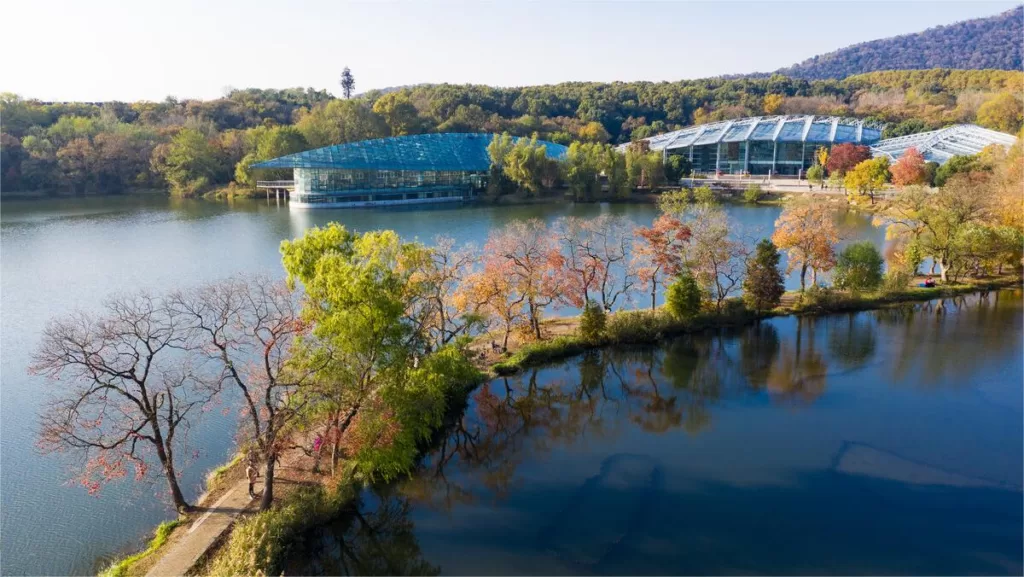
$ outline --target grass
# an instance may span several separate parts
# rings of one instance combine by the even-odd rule
[[[145,550],[125,558],[114,563],[105,570],[100,573],[100,577],[125,577],[133,565],[155,552],[165,544],[174,528],[185,522],[181,519],[177,519],[170,521],[164,522],[159,525],[154,532],[154,536]]]
[[[208,575],[274,575],[282,572],[286,553],[295,539],[316,525],[325,523],[337,514],[341,507],[352,500],[356,493],[355,484],[349,476],[335,490],[328,489],[321,485],[303,487],[288,495],[275,507],[238,521],[233,528],[227,541],[201,573]]]
[[[212,490],[218,486],[220,481],[227,472],[233,467],[240,463],[243,457],[242,453],[237,453],[232,459],[232,460],[214,469],[206,477],[207,491]]]

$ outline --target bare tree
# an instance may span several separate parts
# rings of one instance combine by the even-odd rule
[[[220,369],[215,378],[216,384],[236,385],[242,396],[242,430],[252,449],[265,464],[264,489],[260,507],[266,510],[272,504],[276,459],[284,444],[288,425],[298,416],[307,400],[299,392],[311,384],[316,368],[309,365],[297,370],[289,364],[290,352],[295,339],[306,332],[294,294],[281,282],[261,276],[237,277],[171,295],[171,305],[187,327],[194,349],[205,361],[217,363]]]
[[[625,216],[613,216],[605,214],[590,221],[589,227],[593,236],[591,243],[591,257],[600,263],[596,280],[602,304],[607,311],[611,311],[617,300],[624,296],[628,299],[637,281],[637,274],[630,261],[630,247],[634,234],[635,225]]]
[[[143,292],[107,300],[99,317],[78,313],[49,322],[44,330],[42,340],[33,357],[30,373],[47,376],[55,395],[46,404],[41,417],[40,448],[46,452],[74,449],[84,452],[84,464],[79,481],[93,492],[98,491],[101,482],[126,477],[128,466],[134,467],[136,479],[144,477],[148,471],[147,458],[154,451],[168,483],[173,504],[180,513],[191,510],[179,486],[175,461],[175,452],[191,425],[190,419],[217,393],[216,383],[205,382],[188,362],[183,352],[187,345],[179,317],[163,300]]]

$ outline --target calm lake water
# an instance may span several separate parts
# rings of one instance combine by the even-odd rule
[[[83,574],[94,570],[118,553],[141,544],[157,523],[172,516],[167,508],[150,497],[165,490],[159,480],[149,487],[128,482],[106,486],[98,497],[90,497],[81,487],[64,485],[74,461],[35,453],[38,409],[47,392],[43,380],[25,375],[29,356],[47,319],[79,309],[95,310],[109,293],[143,288],[160,291],[192,285],[241,272],[265,272],[282,277],[278,251],[279,241],[301,235],[306,228],[336,220],[358,230],[392,228],[408,239],[432,240],[438,233],[482,245],[489,231],[514,219],[537,217],[551,220],[564,215],[592,216],[604,212],[624,214],[641,224],[650,224],[657,210],[649,205],[556,205],[509,207],[442,207],[426,209],[289,211],[286,204],[247,201],[230,204],[173,200],[157,196],[21,202],[5,201],[0,207],[0,433],[0,508],[0,574]],[[204,420],[191,434],[196,453],[191,454],[183,475],[183,485],[190,500],[199,494],[205,472],[226,460],[233,451],[235,419],[215,414]],[[769,236],[780,208],[728,206],[729,214],[751,235]],[[885,235],[860,214],[837,214],[845,236],[850,240],[871,239],[881,246]],[[1002,337],[1019,343],[1019,326]]]
[[[288,574],[1022,574],[1022,293],[1004,292],[880,311],[808,319],[780,318],[749,327],[682,337],[657,348],[593,352],[559,364],[491,382],[476,391],[466,412],[410,481],[364,492],[357,509],[310,533],[292,559]]]

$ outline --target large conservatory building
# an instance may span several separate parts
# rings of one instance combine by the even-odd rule
[[[666,158],[671,155],[680,155],[687,159],[696,173],[799,175],[814,163],[815,151],[822,146],[827,148],[840,143],[873,144],[881,138],[881,127],[862,120],[807,115],[790,116],[751,117],[690,127],[646,139],[651,150],[662,151]]]
[[[369,140],[326,147],[289,155],[253,164],[254,169],[293,169],[294,181],[279,185],[291,189],[290,205],[294,207],[352,207],[451,202],[461,201],[484,189],[491,162],[487,148],[496,135],[480,134],[445,133],[406,136]],[[540,140],[550,158],[563,158],[567,147]]]
[[[1015,136],[968,124],[960,124],[936,130],[882,140],[872,146],[873,156],[885,156],[894,161],[903,156],[912,147],[921,153],[925,160],[943,164],[954,156],[979,154],[987,146],[995,144],[1008,148],[1016,142]]]

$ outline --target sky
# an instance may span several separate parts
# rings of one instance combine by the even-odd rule
[[[506,86],[549,84],[568,81],[664,81],[773,70],[855,43],[917,31],[962,20],[993,15],[1013,8],[1017,2],[865,2],[739,2],[547,1],[525,2],[344,2],[336,0],[130,0],[6,0],[2,10],[5,46],[21,48],[7,51],[0,68],[0,90],[47,101],[162,100],[166,97],[212,99],[232,88],[314,87],[340,94],[338,79],[342,68],[349,65],[356,79],[356,91],[422,83],[472,83]]]

